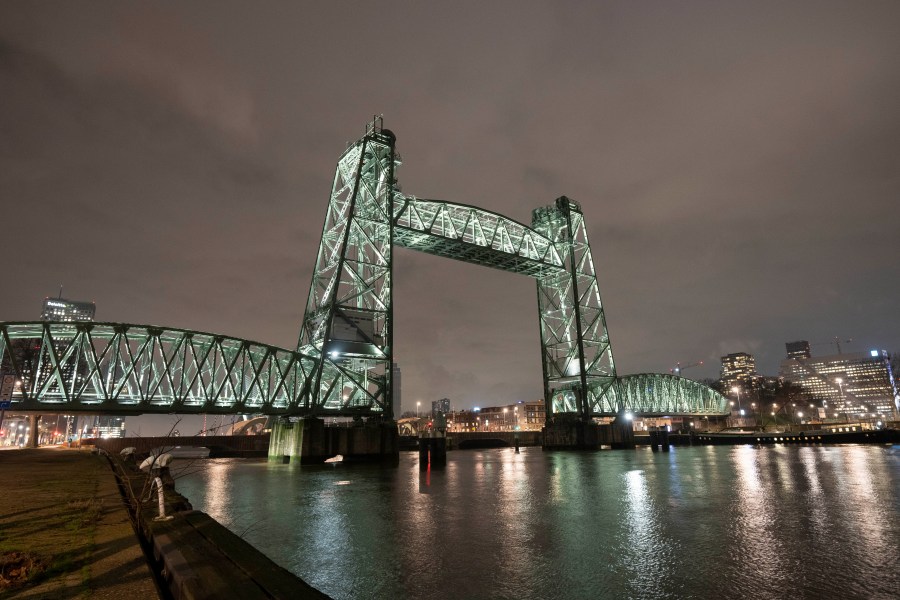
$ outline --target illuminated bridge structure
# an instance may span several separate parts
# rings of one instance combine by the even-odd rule
[[[392,394],[393,328],[392,276],[394,247],[398,246],[532,277],[537,284],[544,394],[548,420],[561,413],[585,419],[631,412],[644,415],[711,415],[727,413],[726,398],[704,385],[667,374],[617,375],[582,210],[578,203],[566,197],[533,211],[531,226],[481,208],[402,194],[395,175],[401,159],[395,151],[395,136],[375,118],[362,138],[346,149],[338,161],[297,349],[285,349],[221,335],[172,328],[114,323],[0,322],[0,371],[16,376],[11,409],[65,412],[152,413],[256,413],[298,416],[352,416],[393,418]]]

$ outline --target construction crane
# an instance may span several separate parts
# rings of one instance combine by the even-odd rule
[[[843,340],[836,336],[832,340],[825,342],[820,342],[812,344],[810,346],[829,345],[835,345],[838,355],[842,354],[841,343],[852,343],[852,338]]]
[[[674,368],[670,369],[670,373],[677,376],[681,376],[682,371],[686,369],[694,367],[703,365],[703,361],[682,365],[679,361]]]

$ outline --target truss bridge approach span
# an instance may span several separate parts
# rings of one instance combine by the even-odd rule
[[[528,276],[536,280],[541,338],[541,363],[548,421],[560,416],[588,419],[631,412],[649,415],[710,415],[727,413],[725,398],[702,384],[665,374],[645,374],[622,377],[617,375],[581,204],[564,196],[533,211],[530,226],[491,211],[463,204],[419,198],[401,193],[396,174],[401,162],[394,135],[375,118],[362,138],[348,147],[338,160],[297,347],[286,349],[215,334],[162,327],[110,323],[0,322],[0,372],[16,376],[9,408],[20,410],[84,411],[118,413],[258,413],[297,416],[352,416],[393,418],[393,248],[398,246]]]

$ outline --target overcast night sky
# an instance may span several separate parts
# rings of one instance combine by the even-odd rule
[[[741,351],[755,353],[760,372],[775,375],[787,341],[854,338],[845,350],[900,349],[898,238],[900,215],[900,2],[489,2],[269,3],[215,2],[3,2],[0,6],[0,189],[4,260],[0,320],[37,320],[43,298],[54,294],[97,302],[97,319],[187,328],[295,347],[337,158],[377,112],[396,135],[404,162],[397,175],[405,193],[472,204],[530,224],[532,209],[567,194],[584,208],[617,368],[620,373],[667,372],[677,362],[707,362],[685,375],[717,378],[722,354]],[[395,356],[401,367],[404,410],[447,396],[460,408],[535,399],[542,395],[535,282],[524,277],[399,249],[395,253]],[[834,346],[819,345],[813,353],[830,354]]]

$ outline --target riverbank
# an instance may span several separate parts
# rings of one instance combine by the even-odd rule
[[[0,450],[0,471],[3,475],[3,499],[0,503],[0,597],[38,599],[79,598],[159,598],[154,581],[113,474],[105,458],[85,451],[49,447],[40,449]]]
[[[161,478],[167,481],[163,504],[168,520],[155,520],[159,513],[158,495],[147,493],[148,474],[115,455],[106,456],[85,449],[42,448],[0,451],[0,471],[4,476],[4,495],[0,507],[0,598],[55,599],[61,598],[210,600],[228,598],[255,599],[273,598],[322,599],[327,597],[281,567],[205,513],[193,510],[188,500],[171,489],[172,481],[164,471]]]

